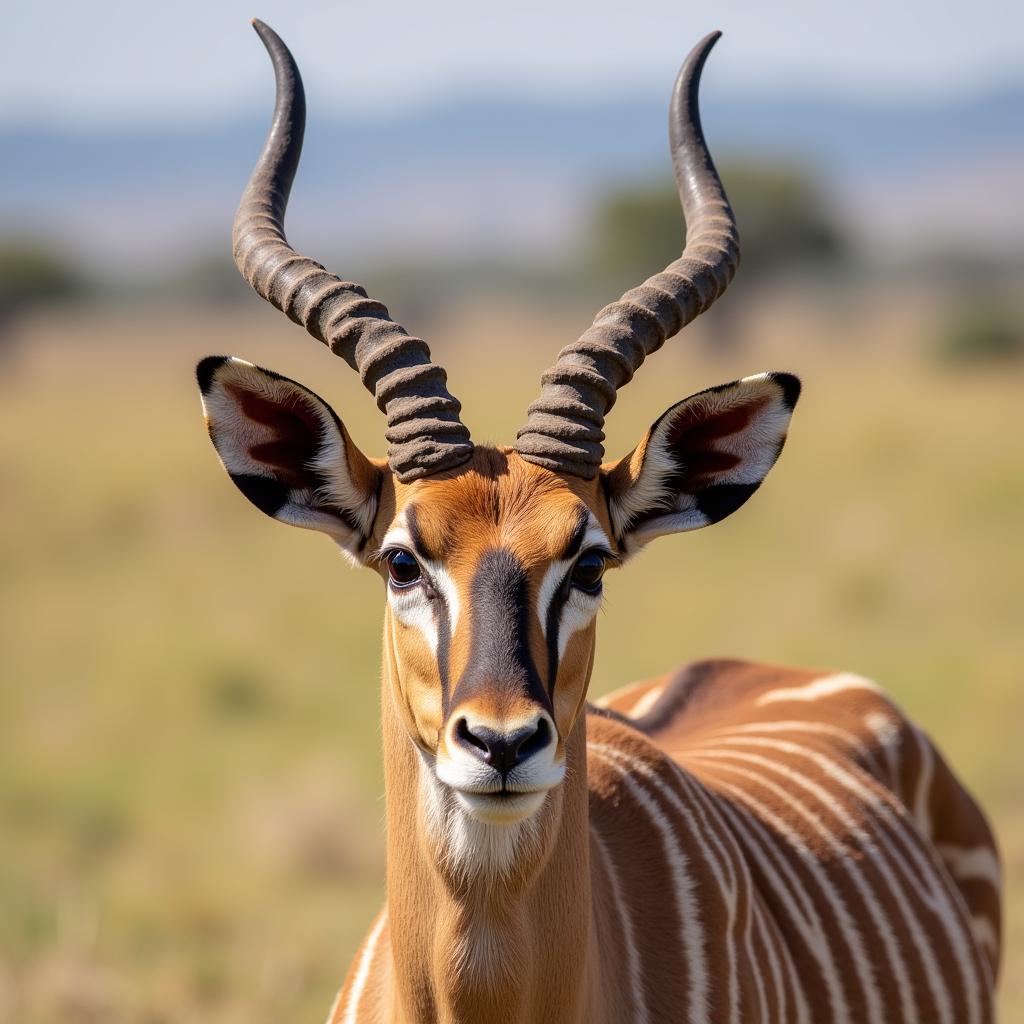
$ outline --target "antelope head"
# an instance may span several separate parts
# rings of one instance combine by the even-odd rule
[[[765,373],[694,394],[663,412],[628,456],[604,462],[604,416],[645,358],[713,303],[730,282],[738,262],[738,237],[732,212],[704,142],[696,101],[700,72],[718,34],[709,35],[691,52],[678,77],[670,109],[671,150],[688,232],[682,257],[602,311],[581,338],[561,351],[512,447],[474,447],[441,368],[432,362],[427,345],[391,320],[384,305],[289,247],[283,232],[284,211],[301,150],[305,110],[302,83],[290,53],[272,29],[254,22],[275,66],[277,97],[272,128],[234,219],[234,256],[251,287],[356,369],[387,419],[387,459],[364,456],[328,404],[300,384],[236,358],[210,356],[198,365],[198,379],[210,436],[228,475],[252,504],[279,521],[327,533],[352,560],[380,574],[386,591],[384,686],[405,744],[420,773],[421,807],[437,846],[451,861],[494,834],[552,834],[542,824],[558,821],[571,742],[580,729],[595,646],[595,623],[605,576],[655,536],[697,529],[730,515],[755,491],[779,455],[800,385],[790,374]]]

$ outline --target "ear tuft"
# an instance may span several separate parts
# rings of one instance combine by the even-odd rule
[[[204,358],[199,362],[196,368],[196,376],[198,385],[202,395],[206,396],[210,391],[213,379],[218,369],[229,361],[230,357],[224,356],[211,355]]]

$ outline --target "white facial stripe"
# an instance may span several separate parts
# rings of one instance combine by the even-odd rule
[[[546,572],[539,588],[537,609],[543,636],[547,637],[548,613],[552,600],[577,558],[573,558],[553,562]],[[580,553],[595,548],[612,550],[611,543],[607,535],[593,514],[589,513],[587,530],[579,549]],[[564,652],[564,646],[572,632],[576,632],[581,626],[576,626],[567,634],[560,628],[559,637],[560,657]],[[565,610],[563,609],[562,616],[564,621]]]
[[[612,551],[611,541],[606,533],[597,520],[595,516],[591,513],[589,516],[587,531],[580,549],[581,552],[593,547],[602,547]]]
[[[381,550],[395,547],[399,547],[414,551],[414,548],[410,534],[404,523],[404,512],[399,519],[386,534],[381,543]]]
[[[438,626],[432,605],[420,585],[404,589],[398,589],[388,586],[388,600],[394,615],[403,625],[417,629],[429,645],[432,652],[436,655],[439,642]]]
[[[588,627],[598,611],[601,601],[600,594],[590,595],[574,587],[570,592],[559,614],[558,633],[558,650],[559,662],[564,657],[569,641],[575,634]],[[538,593],[538,611],[543,635],[547,638],[548,626],[548,613],[553,599],[576,559],[554,562],[546,572]],[[591,512],[589,516],[588,527],[580,547],[580,554],[594,548],[611,550],[611,544],[606,533]]]
[[[591,595],[574,588],[562,609],[559,627],[558,642],[559,661],[563,658],[571,637],[589,626],[600,608],[601,598],[600,594]]]
[[[542,633],[546,639],[548,624],[548,612],[552,600],[570,569],[572,563],[567,560],[559,560],[551,564],[544,576],[538,592],[538,602],[537,607]]]
[[[403,625],[418,630],[428,644],[432,652],[436,655],[439,643],[438,626],[432,605],[421,586],[414,586],[404,589],[399,589],[389,585],[387,589],[389,604],[395,616]],[[401,548],[411,551],[415,550],[410,533],[405,524],[403,514],[382,540],[381,549]]]
[[[438,563],[422,560],[431,581],[443,599],[447,608],[450,632],[454,632],[459,617],[460,605],[458,591],[451,577],[445,568]]]
[[[450,631],[454,631],[459,616],[460,604],[457,588],[444,566],[437,562],[424,558],[414,545],[411,534],[405,524],[404,513],[383,538],[381,549],[402,548],[414,553],[429,579],[444,600],[448,613]],[[388,586],[388,598],[395,615],[406,625],[418,629],[427,641],[436,656],[439,640],[438,625],[434,608],[421,586],[414,586],[402,591]]]

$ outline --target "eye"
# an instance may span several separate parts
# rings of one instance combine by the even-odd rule
[[[582,554],[572,570],[571,579],[572,584],[583,591],[593,593],[599,590],[606,565],[606,558],[596,550]]]
[[[413,556],[404,550],[397,550],[387,557],[387,562],[390,579],[393,585],[398,588],[408,587],[418,582],[422,577],[420,565]]]

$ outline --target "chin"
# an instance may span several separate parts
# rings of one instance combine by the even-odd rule
[[[548,794],[547,790],[524,793],[510,793],[506,792],[493,794],[476,793],[457,790],[456,795],[459,804],[471,818],[486,824],[507,825],[520,823],[534,816],[540,809],[544,803]]]

